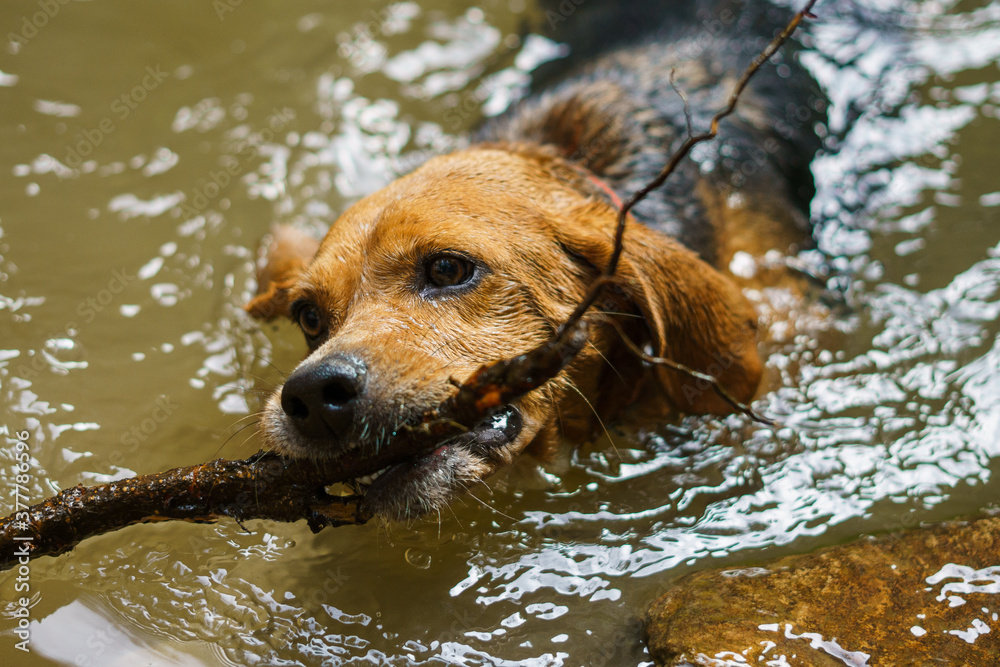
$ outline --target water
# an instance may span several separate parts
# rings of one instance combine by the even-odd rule
[[[824,7],[804,35],[803,61],[832,99],[826,153],[816,161],[818,248],[801,259],[828,268],[842,303],[819,331],[779,336],[769,346],[769,373],[781,386],[754,405],[781,422],[772,429],[735,418],[633,426],[591,445],[540,473],[523,472],[492,482],[439,518],[408,526],[339,528],[313,536],[303,524],[159,525],[137,526],[89,541],[69,555],[31,565],[32,655],[4,647],[5,663],[26,665],[225,664],[309,665],[390,661],[394,664],[642,664],[640,617],[646,605],[680,574],[710,566],[741,564],[996,506],[1000,419],[1000,187],[996,180],[1000,3],[873,1]],[[33,501],[76,483],[89,484],[256,450],[245,416],[304,352],[301,336],[285,325],[257,327],[239,309],[251,293],[255,245],[273,221],[316,226],[412,163],[419,152],[448,150],[486,113],[496,113],[521,92],[532,69],[561,51],[553,41],[519,35],[521,26],[546,20],[530,2],[438,0],[393,5],[305,2],[291,7],[220,2],[134,3],[111,1],[62,5],[41,26],[36,3],[5,3],[0,26],[21,36],[0,58],[0,418],[9,438],[26,430],[32,456],[27,491]],[[0,511],[14,507],[13,447],[0,453]],[[8,615],[16,578],[7,574],[0,582]],[[0,620],[12,647],[15,619]]]

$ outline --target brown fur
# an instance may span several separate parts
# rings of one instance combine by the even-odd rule
[[[551,152],[533,145],[499,144],[472,148],[435,159],[351,207],[333,225],[317,249],[289,230],[278,232],[260,279],[260,294],[246,307],[251,313],[268,318],[288,314],[289,305],[298,301],[315,305],[323,315],[325,334],[306,361],[347,353],[362,357],[370,369],[363,414],[364,428],[349,434],[363,449],[375,449],[396,425],[434,406],[452,391],[449,378],[463,380],[481,365],[527,351],[547,339],[573,309],[611,253],[617,211],[575,168]],[[623,349],[608,321],[615,318],[639,344],[649,343],[653,351],[714,375],[741,402],[753,399],[763,368],[757,350],[757,317],[736,283],[669,237],[634,223],[628,227],[618,286],[589,318],[592,342],[556,380],[516,402],[525,424],[521,433],[490,458],[458,450],[447,459],[448,471],[418,469],[372,495],[373,509],[390,518],[404,518],[433,510],[525,449],[544,457],[551,452],[561,434],[579,438],[592,432],[595,412],[605,418],[633,398],[647,369]],[[473,290],[429,301],[412,286],[426,257],[445,250],[460,251],[481,261],[487,270]],[[713,391],[667,369],[656,370],[670,401],[684,412],[725,414],[731,410]],[[279,391],[267,405],[262,423],[268,445],[301,457],[323,455],[289,423],[281,408]]]
[[[471,148],[434,159],[346,210],[319,245],[293,230],[278,230],[249,312],[265,318],[294,313],[310,336],[310,354],[270,399],[261,417],[264,437],[272,448],[301,457],[371,454],[404,424],[435,406],[481,365],[528,351],[553,336],[610,258],[618,211],[615,201],[650,183],[689,130],[703,131],[714,113],[725,105],[733,84],[787,16],[763,2],[738,8],[723,0],[718,6],[726,31],[706,31],[702,19],[715,3],[656,2],[655,12],[609,4],[606,19],[632,12],[647,35],[590,60],[568,77],[529,96],[476,131]],[[616,284],[587,317],[591,342],[557,378],[497,412],[470,432],[411,462],[386,470],[366,491],[367,506],[387,518],[408,518],[437,509],[523,452],[550,459],[561,437],[579,440],[640,396],[682,412],[725,414],[731,409],[709,386],[663,367],[648,368],[622,344],[614,323],[639,345],[715,377],[739,401],[750,402],[762,382],[756,303],[772,331],[795,332],[781,320],[795,318],[795,300],[808,301],[803,284],[783,259],[810,241],[806,210],[813,191],[808,165],[820,143],[813,129],[824,105],[810,79],[784,50],[756,73],[714,142],[700,145],[695,159],[683,160],[665,184],[633,208]],[[465,257],[476,266],[474,280],[454,290],[426,289],[431,263],[444,252]],[[612,31],[602,18],[593,41],[604,44]],[[793,295],[774,308],[768,298],[780,291]],[[589,3],[579,14],[599,9]]]

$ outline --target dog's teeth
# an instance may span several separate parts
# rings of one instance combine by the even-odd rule
[[[374,480],[374,476],[370,475],[368,475],[357,479],[357,480],[363,484],[371,485],[372,484]]]
[[[379,478],[385,471],[385,469],[376,472],[369,476],[369,479],[373,481]]]

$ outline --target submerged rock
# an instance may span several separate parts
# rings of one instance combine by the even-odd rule
[[[953,523],[865,540],[804,555],[787,557],[756,567],[701,572],[685,577],[650,607],[647,622],[649,648],[658,665],[773,665],[790,666],[995,665],[1000,663],[1000,518],[987,518],[965,523]]]

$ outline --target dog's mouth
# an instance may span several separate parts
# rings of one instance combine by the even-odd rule
[[[521,412],[514,405],[506,405],[495,411],[470,431],[444,442],[432,451],[406,462],[390,466],[368,476],[354,480],[355,490],[365,496],[365,505],[375,513],[389,518],[402,519],[413,518],[439,508],[465,489],[467,485],[490,473],[499,464],[508,462],[512,456],[510,448],[522,433],[524,422]]]

